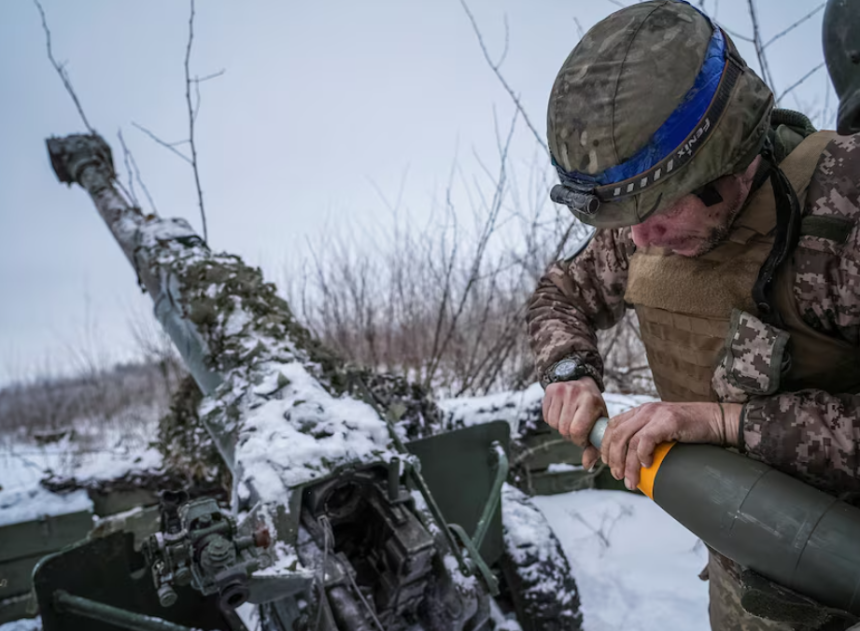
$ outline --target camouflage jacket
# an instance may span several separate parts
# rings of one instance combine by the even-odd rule
[[[833,493],[860,492],[860,395],[831,393],[817,389],[754,397],[745,404],[741,422],[742,448],[747,454]],[[552,264],[540,281],[530,301],[527,318],[530,339],[540,376],[561,358],[576,356],[602,373],[603,365],[597,347],[596,330],[611,327],[622,318],[628,305],[624,303],[629,258],[635,250],[629,228],[598,231],[585,250],[576,257]],[[796,273],[793,293],[802,317],[813,329],[860,345],[860,164],[860,134],[838,138],[826,148],[809,188],[806,210],[814,208],[817,214],[849,219],[855,224],[845,243],[804,235],[794,258]]]

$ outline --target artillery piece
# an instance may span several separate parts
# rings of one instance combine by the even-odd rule
[[[580,629],[579,600],[567,560],[539,512],[515,489],[503,486],[508,473],[509,424],[493,422],[403,442],[406,434],[393,408],[387,408],[365,380],[366,371],[349,369],[314,339],[257,271],[233,255],[213,253],[185,221],[143,214],[117,190],[110,147],[97,135],[75,135],[47,140],[52,166],[61,182],[78,184],[87,191],[154,304],[155,316],[172,339],[204,396],[199,417],[230,474],[229,508],[208,497],[190,502],[178,495],[162,493],[161,527],[142,542],[126,531],[91,539],[44,559],[34,572],[34,585],[46,631],[78,629],[247,629],[248,607],[263,629],[347,631],[418,629],[442,631],[510,628],[501,611],[514,611],[522,628],[531,631]],[[542,533],[542,541],[526,541],[513,522]],[[501,512],[510,512],[512,521],[503,532]]]

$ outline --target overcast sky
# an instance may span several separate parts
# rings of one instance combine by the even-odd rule
[[[456,155],[466,171],[476,169],[471,152],[493,156],[493,111],[508,121],[513,105],[485,62],[459,0],[378,0],[254,1],[198,0],[192,72],[201,76],[224,69],[226,74],[204,85],[197,135],[212,248],[238,253],[277,281],[286,261],[304,257],[308,241],[347,223],[370,236],[389,219],[379,193],[396,198],[403,181],[405,205],[416,217],[428,215],[433,195],[444,183]],[[44,145],[45,137],[83,131],[82,123],[45,54],[45,40],[37,10],[30,0],[1,0],[0,5],[0,305],[0,384],[46,368],[58,370],[68,367],[70,349],[91,343],[117,360],[135,353],[128,318],[150,309],[150,301],[137,290],[133,273],[83,191],[60,185],[52,174]],[[134,121],[172,142],[187,137],[183,67],[188,25],[188,3],[180,0],[44,0],[56,58],[66,66],[91,124],[114,146],[114,157],[122,156],[115,134],[122,128],[161,215],[186,217],[196,228],[200,226],[191,173],[187,165],[132,127]],[[547,95],[559,67],[579,38],[577,21],[585,30],[618,7],[608,0],[472,0],[470,4],[494,55],[504,49],[505,17],[509,26],[509,52],[502,70],[543,135]],[[820,34],[822,11],[767,49],[778,94],[822,61]],[[758,0],[765,41],[820,5],[817,0]],[[836,104],[823,69],[786,99],[784,105],[817,113]],[[707,0],[704,7],[734,32],[751,35],[745,0]],[[523,128],[513,158],[526,163],[534,154],[534,145]],[[752,46],[736,39],[749,64],[758,69]]]

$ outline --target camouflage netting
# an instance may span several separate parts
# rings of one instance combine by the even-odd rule
[[[207,485],[218,484],[226,490],[230,488],[230,475],[211,437],[201,422],[198,411],[203,395],[193,378],[186,375],[174,393],[170,412],[160,420],[157,447],[164,457],[164,467],[178,479],[184,479],[195,485]],[[334,369],[333,382],[343,386],[337,390],[361,398],[366,396],[361,385],[362,380],[378,407],[394,419],[403,439],[414,440],[430,436],[441,430],[441,412],[430,394],[421,386],[396,375],[349,366]]]
[[[220,254],[197,258],[190,263],[187,257],[173,258],[167,263],[181,280],[184,314],[203,337],[209,352],[205,359],[209,369],[238,383],[259,383],[260,377],[256,372],[268,362],[294,362],[297,358],[330,395],[366,401],[395,422],[403,439],[408,440],[426,437],[436,432],[441,424],[441,414],[429,391],[399,376],[348,365],[322,344],[295,318],[287,302],[278,295],[275,285],[264,281],[260,269],[249,267],[238,256]],[[176,393],[170,413],[161,422],[158,446],[164,455],[166,466],[193,480],[229,480],[229,474],[210,435],[205,429],[197,412],[203,396],[192,380],[187,380]],[[238,399],[242,397],[242,389],[220,387],[218,398],[225,404],[226,417],[235,422],[241,417]],[[285,386],[286,377],[280,376],[276,388]]]
[[[231,477],[210,436],[200,421],[198,408],[204,396],[191,376],[186,376],[180,383],[173,395],[169,413],[160,419],[156,446],[163,455],[164,469],[173,473],[178,477],[194,482],[217,481],[228,491],[231,487]]]
[[[184,269],[178,270],[183,286],[183,296],[188,319],[196,325],[206,340],[210,354],[208,358],[210,368],[222,374],[232,370],[246,368],[265,353],[265,340],[289,341],[293,351],[317,365],[316,375],[335,391],[343,389],[338,377],[338,358],[326,348],[303,326],[296,320],[287,302],[277,295],[276,286],[264,281],[260,269],[247,266],[240,257],[221,253],[198,260],[185,267],[185,259],[175,260]],[[251,318],[250,322],[231,323],[229,318],[240,311]],[[244,338],[253,333],[258,338],[257,343],[249,348]]]

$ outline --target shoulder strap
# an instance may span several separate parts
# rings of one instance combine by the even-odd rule
[[[758,309],[760,318],[767,323],[781,328],[782,320],[773,298],[773,280],[778,270],[785,261],[789,260],[799,238],[803,208],[801,200],[805,201],[806,192],[822,153],[835,134],[831,132],[818,132],[809,136],[778,166],[774,165],[771,174],[770,182],[775,221],[773,247],[761,269],[752,291],[753,299]],[[763,154],[765,159],[772,159],[772,150],[767,146]]]
[[[825,131],[808,135],[779,165],[797,196],[801,209],[804,204],[806,193],[821,154],[829,142],[836,136],[835,132]],[[746,209],[737,219],[729,240],[738,243],[747,243],[755,236],[763,237],[769,235],[777,225],[776,201],[772,182],[767,180],[751,198]]]
[[[835,131],[819,131],[807,137],[784,161],[779,164],[779,168],[783,171],[794,189],[802,206],[804,205],[806,193],[820,158],[826,147],[837,135]]]

